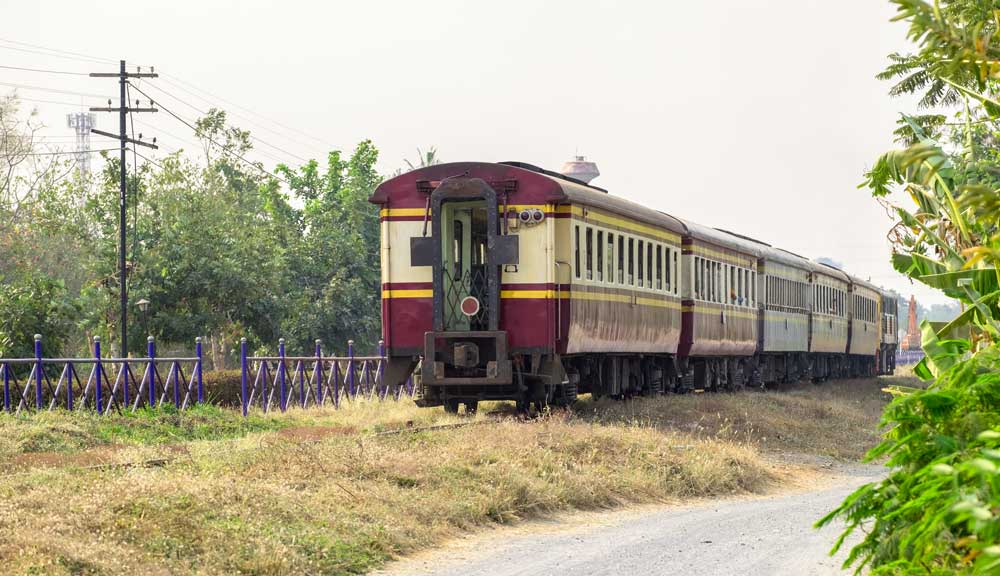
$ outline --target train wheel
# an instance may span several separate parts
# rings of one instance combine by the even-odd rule
[[[467,401],[464,403],[465,409],[465,413],[471,416],[476,414],[478,407],[478,401]]]
[[[445,412],[454,414],[458,412],[459,403],[459,399],[446,399],[443,404]]]

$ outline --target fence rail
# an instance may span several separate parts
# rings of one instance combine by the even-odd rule
[[[0,358],[0,378],[3,388],[3,411],[10,413],[64,409],[69,411],[90,409],[100,414],[170,406],[181,410],[206,401],[201,338],[195,339],[195,356],[157,357],[155,339],[147,338],[147,357],[121,358],[102,356],[100,338],[93,338],[93,356],[76,358],[43,357],[42,336],[34,335],[34,358]],[[316,340],[313,356],[287,356],[283,339],[279,341],[277,356],[248,356],[246,338],[240,344],[241,367],[240,402],[243,416],[258,408],[263,412],[329,404],[339,408],[341,401],[364,397],[381,400],[394,399],[413,394],[412,380],[396,386],[388,386],[383,379],[386,362],[384,343],[380,341],[377,356],[355,356],[353,341],[349,341],[347,356],[323,356],[321,341]]]

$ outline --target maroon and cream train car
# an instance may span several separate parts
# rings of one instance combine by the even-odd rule
[[[761,244],[685,220],[687,231],[683,240],[683,318],[682,339],[677,355],[678,373],[682,378],[681,389],[733,389],[743,387],[752,373],[751,362],[757,350],[758,337],[757,266],[761,253]]]
[[[559,208],[570,216],[556,223],[555,250],[561,320],[558,324],[556,349],[566,373],[568,398],[580,391],[599,396],[618,397],[637,394],[653,394],[672,389],[676,374],[673,359],[681,343],[682,239],[687,230],[682,222],[670,216],[595,189],[570,187],[565,204]]]
[[[390,359],[386,377],[390,383],[408,377],[420,361],[420,403],[455,410],[464,402],[467,411],[484,399],[515,399],[524,407],[529,402],[570,402],[581,388],[597,395],[622,395],[663,390],[673,374],[671,358],[679,346],[681,327],[681,238],[686,229],[678,220],[566,177],[525,164],[455,163],[422,168],[385,181],[370,199],[381,207],[383,336]]]

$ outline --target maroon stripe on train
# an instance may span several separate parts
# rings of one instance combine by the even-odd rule
[[[429,289],[433,287],[433,282],[391,282],[387,283],[382,283],[382,290],[398,290],[421,289]]]

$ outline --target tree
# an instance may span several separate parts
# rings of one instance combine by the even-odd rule
[[[436,165],[441,163],[437,156],[437,151],[435,147],[431,147],[425,154],[417,147],[418,159],[416,165],[408,160],[404,160],[410,170]]]
[[[895,388],[881,422],[888,429],[883,442],[868,454],[871,459],[886,457],[890,473],[884,481],[865,485],[818,523],[825,524],[840,516],[848,526],[834,547],[839,548],[848,534],[862,527],[866,534],[851,551],[845,564],[877,574],[992,574],[1000,572],[1000,328],[1000,233],[1000,166],[997,161],[998,74],[1000,70],[1000,41],[992,2],[956,0],[930,4],[921,0],[892,0],[898,7],[897,20],[909,23],[909,37],[919,46],[915,55],[895,56],[883,77],[899,79],[891,94],[922,94],[920,102],[924,108],[960,106],[955,124],[942,121],[945,113],[903,118],[897,136],[906,147],[883,154],[867,175],[864,185],[899,218],[889,235],[895,244],[892,262],[899,271],[964,303],[964,310],[939,331],[926,321],[921,324],[924,358],[914,372],[929,383],[926,389]],[[886,199],[896,189],[904,189],[913,201],[914,207],[895,206]],[[960,328],[969,329],[970,339],[945,337]]]
[[[282,334],[298,348],[308,347],[312,338],[320,338],[336,349],[342,349],[347,339],[356,339],[360,345],[374,346],[380,327],[380,310],[379,225],[377,212],[367,200],[381,179],[374,167],[379,153],[369,140],[359,144],[349,159],[345,162],[338,151],[329,154],[325,171],[321,173],[316,162],[309,162],[297,171],[280,164],[277,170],[288,181],[293,192],[305,201],[301,214],[303,236],[291,264],[294,277],[298,279],[300,289],[282,326]]]

